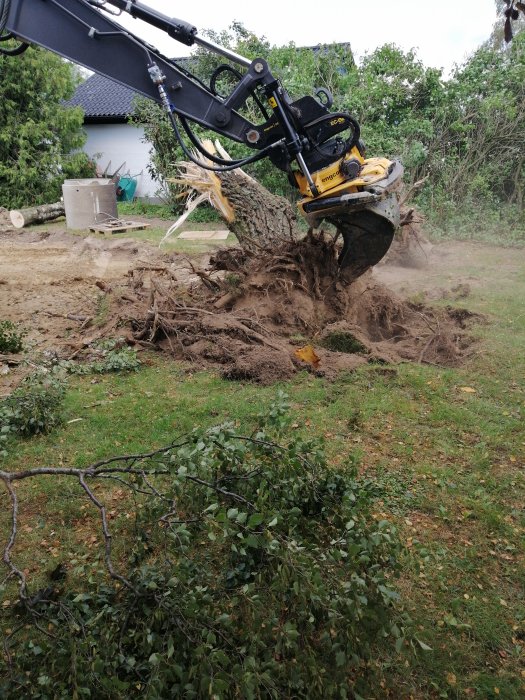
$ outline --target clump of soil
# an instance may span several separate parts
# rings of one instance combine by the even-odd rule
[[[348,279],[337,264],[337,252],[332,238],[321,234],[310,234],[302,241],[286,243],[273,252],[263,251],[253,254],[235,249],[222,252],[214,258],[210,270],[195,270],[199,284],[181,286],[169,271],[157,273],[147,282],[144,277],[134,281],[134,290],[147,296],[148,312],[132,321],[135,338],[168,350],[176,357],[204,366],[218,367],[224,377],[266,383],[287,379],[301,368],[329,378],[368,362],[397,362],[405,360],[449,366],[458,365],[468,354],[473,341],[465,331],[475,317],[467,311],[439,310],[403,301],[367,273],[354,281]],[[313,344],[319,361],[311,364],[298,359],[295,352],[298,347]]]

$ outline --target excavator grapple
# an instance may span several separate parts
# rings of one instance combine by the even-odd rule
[[[402,181],[403,167],[398,161],[392,161],[382,158],[373,158],[364,161],[358,177],[343,183],[322,196],[315,198],[307,198],[299,202],[299,208],[311,226],[316,228],[324,221],[333,224],[343,240],[343,247],[339,257],[339,264],[344,270],[346,280],[354,280],[380,261],[388,251],[400,222],[399,204],[397,191]]]

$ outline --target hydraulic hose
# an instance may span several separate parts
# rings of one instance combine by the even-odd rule
[[[228,172],[258,161],[267,156],[272,149],[280,145],[280,141],[272,144],[254,155],[242,160],[233,161],[227,166],[215,168],[195,158],[184,142],[181,134],[174,114],[169,110],[168,116],[176,137],[186,157],[194,163],[206,170],[214,172]],[[211,155],[199,148],[203,154],[207,157]],[[212,161],[215,157],[210,159]]]
[[[3,42],[17,38],[11,33],[4,34],[7,24],[7,22],[11,5],[11,0],[0,0],[0,42]],[[0,55],[15,56],[23,53],[28,48],[28,44],[23,42],[10,49],[0,48]]]
[[[0,35],[2,35],[6,27],[11,3],[11,0],[0,0]]]

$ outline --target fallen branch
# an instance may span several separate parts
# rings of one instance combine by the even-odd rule
[[[89,320],[91,320],[91,317],[83,315],[77,314],[64,314],[56,312],[44,311],[43,313],[51,317],[58,318],[63,318],[69,320],[76,321],[84,323]]]
[[[11,503],[11,526],[2,554],[2,560],[8,572],[7,579],[15,578],[19,581],[19,600],[31,609],[33,599],[29,593],[26,575],[14,562],[12,556],[18,536],[20,508],[15,483],[38,477],[72,477],[77,481],[88,499],[99,512],[104,545],[104,555],[105,565],[110,577],[131,591],[137,596],[142,595],[132,581],[117,570],[112,559],[112,548],[113,536],[110,529],[106,505],[95,493],[88,480],[105,479],[113,479],[128,488],[131,492],[143,494],[159,502],[168,502],[169,512],[158,518],[158,522],[166,523],[175,513],[173,500],[167,498],[153,483],[155,479],[177,472],[176,465],[166,466],[167,456],[173,459],[174,451],[189,444],[190,440],[187,436],[181,439],[158,449],[142,453],[111,457],[94,463],[83,468],[65,467],[40,467],[11,472],[0,470],[0,481],[4,483]],[[206,489],[214,491],[228,501],[240,503],[254,511],[254,504],[243,496],[224,487],[225,477],[219,477],[214,480],[206,480],[192,474],[185,474],[184,479]],[[286,449],[276,443],[254,439],[246,436],[236,436],[231,439],[263,446],[271,451]],[[251,472],[247,475],[236,476],[235,480],[255,477],[259,472]],[[152,469],[151,459],[158,461]],[[143,479],[142,489],[137,479]]]

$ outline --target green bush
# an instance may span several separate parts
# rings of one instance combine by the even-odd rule
[[[27,377],[21,385],[10,395],[0,403],[0,430],[3,435],[16,434],[28,436],[42,433],[46,433],[62,423],[62,412],[65,393],[65,382],[60,376],[52,372],[39,371]]]
[[[27,332],[16,324],[9,320],[0,321],[0,352],[9,353],[17,353],[22,351],[24,346],[23,339]]]
[[[4,207],[13,209],[48,202],[55,202],[61,196],[63,180],[71,178],[94,177],[95,165],[81,149],[86,140],[86,135],[82,128],[84,111],[79,107],[67,107],[64,103],[71,97],[82,78],[76,67],[71,63],[42,48],[34,46],[14,60],[8,56],[0,55],[0,125],[0,201]]]
[[[10,680],[0,681],[0,695],[37,698],[218,698],[352,698],[364,681],[371,652],[378,639],[389,638],[398,648],[404,639],[391,580],[398,567],[399,546],[391,524],[373,519],[370,509],[375,490],[371,483],[358,477],[353,459],[337,469],[328,464],[320,441],[300,439],[290,428],[283,401],[275,405],[253,434],[245,436],[231,424],[195,431],[180,445],[164,452],[160,462],[143,461],[144,479],[136,475],[132,484],[144,493],[152,482],[154,469],[164,469],[162,500],[143,499],[135,529],[137,539],[130,551],[129,576],[134,590],[91,580],[84,564],[75,570],[75,579],[86,581],[82,589],[65,593],[58,602],[37,607],[40,630],[49,619],[55,638],[50,639],[35,628],[25,630],[11,651],[15,666]],[[164,514],[165,528],[154,527]]]
[[[143,215],[158,218],[169,221],[175,218],[177,209],[166,204],[156,204],[143,201],[137,200],[132,202],[119,202],[118,207],[119,215],[124,216]]]

